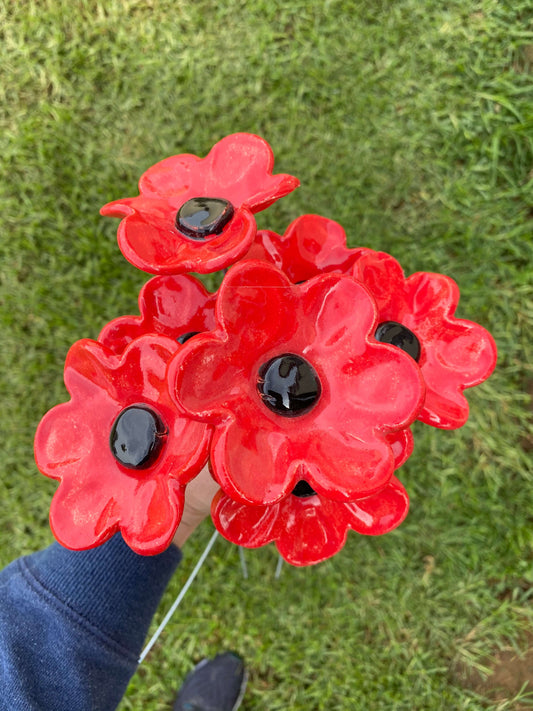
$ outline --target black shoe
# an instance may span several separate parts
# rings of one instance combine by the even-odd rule
[[[247,675],[242,657],[232,652],[219,653],[213,660],[203,659],[187,676],[177,696],[173,711],[235,711],[240,706],[244,693],[247,681]]]

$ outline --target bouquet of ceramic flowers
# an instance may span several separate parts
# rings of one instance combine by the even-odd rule
[[[181,518],[185,488],[207,463],[220,489],[211,506],[214,525],[229,541],[251,548],[274,542],[283,558],[296,566],[317,563],[340,551],[350,529],[367,536],[388,533],[402,522],[408,512],[408,495],[395,473],[413,451],[413,420],[450,430],[465,424],[469,407],[462,391],[487,379],[496,364],[496,349],[492,337],[482,326],[453,316],[460,296],[455,281],[441,274],[418,272],[406,278],[399,263],[390,255],[367,248],[348,249],[342,226],[314,213],[297,218],[283,235],[257,229],[254,214],[298,187],[297,178],[273,172],[273,156],[269,145],[256,135],[240,133],[220,140],[204,159],[188,154],[167,158],[145,171],[139,182],[140,195],[106,204],[101,214],[122,217],[118,230],[118,243],[128,262],[156,276],[143,285],[139,298],[140,315],[119,317],[105,326],[97,341],[85,339],[74,344],[67,355],[64,378],[71,400],[53,408],[43,418],[36,433],[35,450],[39,470],[60,482],[51,505],[50,520],[55,537],[69,549],[86,549],[101,544],[119,530],[130,547],[140,554],[156,554],[169,545]],[[228,268],[217,293],[210,293],[190,272],[207,273]]]

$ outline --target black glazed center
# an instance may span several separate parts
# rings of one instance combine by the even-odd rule
[[[233,205],[225,199],[204,197],[196,197],[189,200],[182,205],[176,216],[175,224],[177,229],[193,240],[202,240],[220,233],[233,216],[234,212]]]
[[[135,405],[124,409],[118,416],[113,425],[110,436],[110,447],[115,458],[124,466],[131,469],[144,469],[150,467],[156,460],[160,453],[166,438],[168,431],[160,417],[150,409],[142,405]]]
[[[257,387],[264,404],[274,412],[286,417],[294,417],[304,414],[314,406],[320,397],[321,389],[320,381],[316,372],[309,362],[297,355],[288,353],[280,355],[263,364],[259,370]]]
[[[291,494],[299,498],[307,498],[317,494],[311,486],[310,486],[308,482],[304,480],[299,480],[291,492]]]
[[[412,331],[402,324],[392,321],[387,321],[378,325],[375,333],[375,337],[378,341],[391,344],[398,347],[410,355],[414,360],[418,362],[420,357],[421,351],[420,343],[417,337]]]
[[[183,344],[187,341],[194,336],[199,334],[201,332],[197,332],[191,331],[192,332],[187,332],[177,337],[177,339],[176,339],[178,343]]]

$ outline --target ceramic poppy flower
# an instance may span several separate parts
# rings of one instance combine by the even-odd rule
[[[209,293],[200,281],[189,275],[154,277],[145,284],[139,293],[139,304],[140,316],[126,316],[115,319],[106,325],[98,337],[98,341],[116,353],[121,353],[129,343],[144,334],[159,334],[167,336],[183,344],[191,335],[212,329],[215,325],[214,312],[217,293]]]
[[[333,501],[297,485],[294,492],[275,504],[264,506],[251,506],[233,500],[221,491],[215,496],[212,506],[212,518],[217,529],[224,537],[236,544],[252,548],[262,546],[274,541],[282,557],[293,565],[300,566],[318,563],[338,553],[344,545],[349,528],[364,535],[378,535],[390,532],[404,520],[408,512],[409,500],[406,491],[396,477],[392,476],[387,486],[376,494],[353,502],[343,502]]]
[[[379,324],[375,335],[378,340],[395,344],[407,351],[418,361],[426,386],[426,398],[418,419],[428,424],[445,429],[461,427],[468,419],[469,405],[462,391],[484,381],[494,369],[497,356],[496,345],[491,335],[480,324],[454,317],[460,294],[456,283],[446,275],[418,272],[406,278],[399,263],[390,255],[364,248],[358,250],[352,273],[354,277],[364,283],[374,298],[379,312]]]
[[[355,259],[356,250],[347,248],[345,231],[337,222],[315,214],[308,214],[299,217],[290,224],[283,236],[269,230],[262,230],[257,232],[255,240],[245,258],[250,259],[259,259],[275,265],[285,273],[296,284],[323,273],[335,271],[348,273]]]
[[[231,268],[219,290],[216,310],[217,328],[186,343],[169,364],[170,390],[180,408],[191,417],[216,425],[209,455],[214,476],[225,492],[237,501],[254,504],[272,504],[285,496],[303,479],[319,494],[335,500],[349,501],[374,494],[387,485],[394,468],[394,455],[386,435],[406,428],[417,415],[425,394],[419,367],[409,356],[393,346],[378,343],[373,337],[377,315],[373,301],[364,286],[347,276],[325,274],[297,287],[278,268],[255,261],[243,262]]]
[[[171,339],[159,336],[143,336],[130,344],[120,357],[95,341],[83,340],[74,344],[67,355],[64,379],[72,400],[55,407],[46,414],[38,426],[35,441],[36,462],[42,473],[61,482],[53,498],[50,514],[51,527],[58,541],[68,548],[79,550],[97,546],[120,530],[127,544],[140,554],[156,554],[168,546],[181,518],[185,485],[200,471],[206,460],[210,434],[206,426],[178,414],[169,397],[165,377],[167,362],[181,346]]]
[[[272,175],[274,159],[269,144],[254,134],[238,133],[226,137],[217,143],[203,160],[189,153],[170,157],[149,168],[139,180],[139,197],[122,199],[107,204],[101,210],[102,215],[124,217],[119,226],[118,237],[119,246],[127,260],[144,271],[159,274],[173,274],[191,271],[206,273],[221,269],[238,260],[249,248],[256,233],[256,224],[253,214],[264,209],[299,186],[298,179],[286,174]]]

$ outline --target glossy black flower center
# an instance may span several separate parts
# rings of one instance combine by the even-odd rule
[[[124,409],[118,416],[113,425],[110,436],[110,445],[113,455],[123,466],[133,469],[144,469],[150,467],[156,460],[160,453],[165,441],[168,430],[158,415],[150,409],[141,405],[135,405]]]
[[[231,203],[225,199],[202,197],[196,197],[185,202],[177,213],[175,222],[176,228],[188,237],[195,240],[204,240],[209,237],[219,234],[231,219],[234,213],[234,209]]]
[[[176,339],[178,343],[183,344],[191,338],[201,332],[188,332],[181,335]]]
[[[314,406],[320,397],[321,389],[320,381],[317,374],[311,364],[303,358],[294,354],[283,354],[272,359],[260,367],[257,385],[258,390],[265,405],[275,413],[288,417],[298,416],[304,414]]]
[[[391,344],[401,349],[410,355],[414,360],[418,362],[421,352],[420,343],[417,337],[411,330],[399,323],[392,321],[387,321],[380,324],[377,328],[375,333],[375,337],[378,341]]]
[[[308,483],[304,480],[300,480],[293,489],[291,493],[295,496],[299,498],[306,498],[315,495],[316,493]]]

